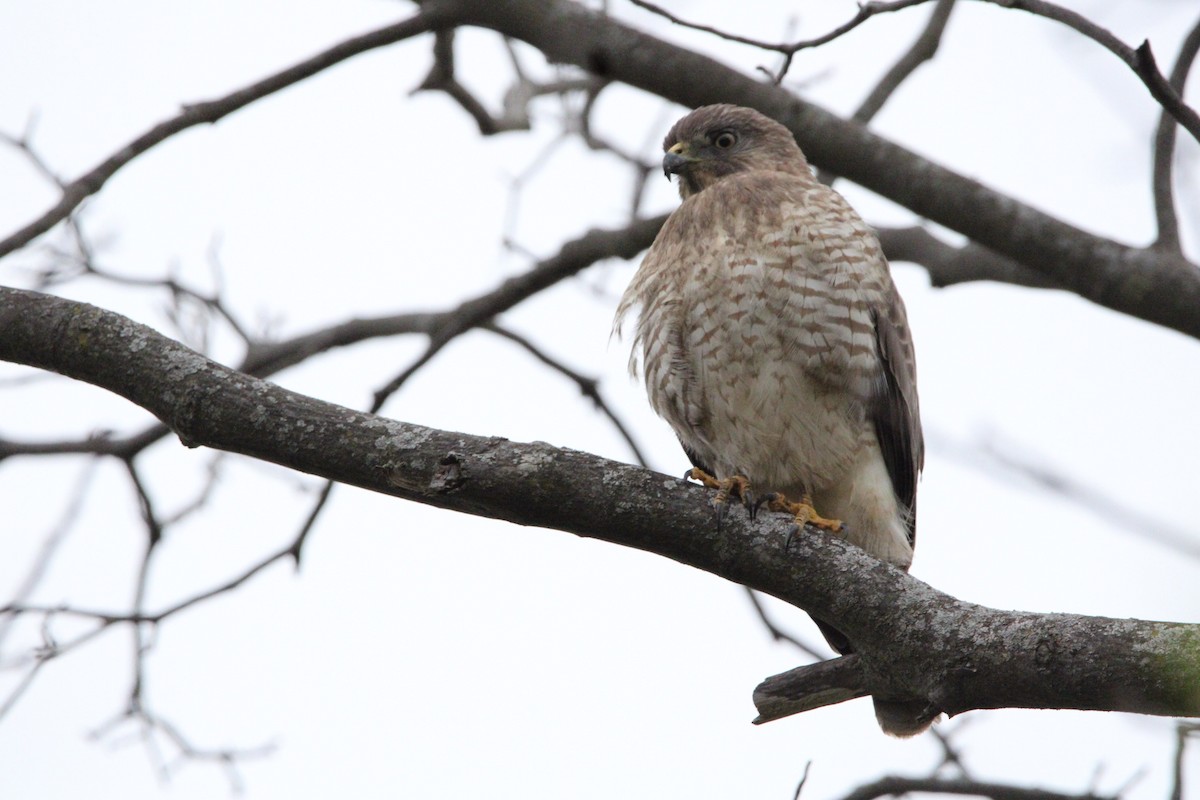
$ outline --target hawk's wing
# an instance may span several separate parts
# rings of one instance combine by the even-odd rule
[[[872,309],[882,376],[874,390],[868,410],[894,490],[899,501],[908,510],[907,525],[910,544],[915,544],[916,526],[916,485],[918,475],[923,465],[924,447],[916,392],[915,363],[911,341],[903,321],[903,306],[898,294],[893,288],[887,307]]]

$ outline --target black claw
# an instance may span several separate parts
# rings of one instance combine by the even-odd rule
[[[728,512],[729,503],[726,501],[714,501],[713,505],[716,511],[716,517],[717,533],[721,532],[723,522]]]
[[[771,492],[755,499],[751,513],[751,517],[756,518],[759,508],[765,505],[768,505],[778,497],[777,493]]]
[[[747,510],[750,520],[755,520],[757,515],[758,505],[755,499],[755,495],[751,489],[747,489],[742,495],[742,504]]]
[[[799,533],[801,529],[799,525],[793,524],[789,529],[785,542],[785,553],[789,551],[792,542],[795,536]]]

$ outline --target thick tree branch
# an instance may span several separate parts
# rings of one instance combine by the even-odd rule
[[[837,538],[811,531],[786,545],[788,521],[732,518],[718,532],[702,490],[679,480],[576,451],[437,430],[365,414],[310,398],[224,367],[125,317],[84,304],[28,291],[0,288],[0,359],[50,370],[115,391],[169,424],[185,444],[226,450],[382,493],[461,512],[578,534],[655,553],[773,595],[833,623],[854,642],[862,664],[863,688],[872,694],[896,698],[924,698],[949,714],[996,707],[1103,709],[1162,715],[1200,715],[1200,625],[1000,611],[953,599]]]
[[[901,228],[880,228],[875,230],[890,263],[909,262],[925,268],[929,275],[933,286],[941,288],[973,281],[995,281],[1034,288],[1060,289],[1064,287],[1013,260],[980,245],[970,242],[959,248],[940,240],[924,228],[916,226]]]
[[[532,44],[554,62],[574,64],[690,107],[723,101],[752,106],[789,126],[814,164],[835,172],[1032,269],[1058,285],[1103,306],[1200,338],[1200,269],[1178,256],[1150,249],[1134,248],[1085,232],[926,159],[824,109],[801,100],[780,87],[764,84],[715,60],[662,41],[567,0],[442,0],[437,4],[454,9],[448,14]]]

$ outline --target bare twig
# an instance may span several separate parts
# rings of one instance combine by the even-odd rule
[[[988,798],[992,800],[1117,800],[1116,795],[1099,795],[1091,792],[1081,793],[1067,793],[1035,788],[962,779],[945,779],[936,777],[914,778],[890,776],[863,785],[844,796],[843,800],[872,800],[883,797],[896,797],[914,793],[926,793]]]
[[[93,730],[89,735],[94,741],[112,737],[119,727],[126,723],[134,723],[137,727],[137,738],[158,763],[160,775],[165,779],[169,778],[181,761],[207,761],[216,763],[223,768],[232,792],[241,793],[243,785],[237,766],[238,762],[267,756],[274,752],[276,746],[272,743],[244,748],[201,748],[192,743],[175,724],[161,716],[152,712],[135,700],[120,714]],[[173,758],[168,758],[159,747],[160,739],[170,745],[174,752]]]
[[[237,588],[276,562],[292,556],[294,542],[269,554],[227,581],[181,600],[156,612],[135,611],[126,613],[118,612],[109,612],[72,606],[68,607],[56,606],[26,605],[10,603],[0,607],[0,614],[22,615],[26,614],[59,615],[97,620],[105,627],[117,624],[138,623],[158,624],[170,617],[207,600]]]
[[[939,47],[942,36],[956,0],[938,0],[926,26],[911,48],[893,65],[855,112],[852,118],[865,124],[873,118],[899,86],[923,63],[933,59]]]
[[[219,99],[185,106],[179,114],[160,123],[122,147],[107,159],[85,174],[64,186],[62,196],[57,203],[38,218],[0,242],[0,258],[23,246],[69,216],[84,200],[99,191],[116,172],[143,153],[182,131],[201,124],[212,123],[256,101],[312,76],[334,65],[363,52],[389,45],[434,29],[441,21],[435,12],[422,10],[406,20],[347,40],[317,55]]]
[[[1135,49],[1124,43],[1109,31],[1076,12],[1043,0],[982,0],[995,5],[1024,11],[1063,24],[1099,44],[1119,58],[1135,72],[1157,102],[1200,143],[1200,115],[1183,102],[1181,95],[1158,69],[1149,41],[1145,41]]]
[[[1200,142],[1200,114],[1187,105],[1159,70],[1149,42],[1144,42],[1136,49],[1127,45],[1107,30],[1075,12],[1044,0],[980,0],[999,6],[1023,11],[1064,24],[1106,48],[1132,69],[1158,103]],[[634,4],[681,26],[715,35],[726,40],[784,54],[784,63],[773,82],[778,86],[790,67],[793,55],[800,50],[825,44],[847,33],[877,14],[897,11],[931,0],[899,0],[895,2],[869,2],[860,4],[857,12],[852,19],[828,33],[816,38],[794,43],[773,43],[731,34],[712,27],[685,21],[647,0],[629,0]]]
[[[862,124],[868,124],[899,87],[920,65],[934,58],[956,0],[938,0],[927,24],[912,46],[885,74],[851,117]],[[818,179],[827,184],[831,184],[836,176],[828,170],[819,170]]]
[[[1175,728],[1175,744],[1172,774],[1172,788],[1169,800],[1184,800],[1184,757],[1187,744],[1190,738],[1200,735],[1200,723],[1190,722],[1178,722]]]
[[[0,704],[0,722],[4,719],[20,699],[24,696],[42,668],[50,661],[53,655],[42,657],[36,657],[30,667]]]
[[[16,669],[28,665],[28,671],[19,681],[16,686],[0,704],[0,721],[10,712],[32,683],[37,674],[46,663],[80,647],[96,638],[102,633],[109,629],[109,624],[102,622],[90,630],[66,642],[60,642],[50,634],[50,624],[55,614],[66,610],[57,608],[45,608],[38,611],[42,616],[41,624],[43,641],[41,645],[21,657],[3,665],[3,669]],[[0,615],[20,613],[12,610],[12,605],[0,609]]]
[[[316,522],[327,505],[336,484],[332,481],[325,481],[305,521],[293,542],[287,550],[287,554],[291,557],[297,570],[300,568],[303,549],[309,535],[315,527]]]
[[[1154,142],[1153,193],[1158,235],[1154,246],[1178,254],[1182,254],[1178,221],[1175,206],[1173,183],[1173,169],[1176,138],[1177,120],[1164,109],[1160,115]],[[1182,98],[1187,77],[1200,49],[1200,21],[1198,21],[1184,40],[1169,79],[1170,85]]]
[[[64,541],[79,516],[88,493],[88,489],[95,475],[99,459],[92,458],[87,461],[70,494],[70,499],[67,503],[57,522],[43,541],[37,555],[20,585],[9,602],[13,604],[22,604],[31,596],[45,575],[55,554]],[[0,653],[4,652],[4,644],[16,617],[0,620]]]
[[[794,792],[793,800],[799,800],[799,799],[808,779],[812,763],[810,759],[805,765],[803,772]]]
[[[168,516],[163,517],[161,521],[164,528],[175,524],[185,519],[203,508],[209,501],[218,483],[222,467],[227,454],[216,452],[208,462],[204,484],[193,499]]]
[[[150,547],[156,545],[161,539],[163,532],[163,527],[161,522],[158,518],[153,506],[153,502],[146,487],[137,470],[132,459],[127,459],[125,463],[127,473],[136,492],[143,521],[146,525]]]
[[[665,220],[665,216],[636,221],[626,228],[615,230],[592,230],[583,236],[564,244],[557,254],[538,263],[526,273],[509,279],[492,292],[462,304],[450,314],[442,316],[430,333],[430,342],[425,351],[408,367],[375,393],[371,409],[374,414],[414,374],[456,337],[490,319],[545,288],[584,269],[599,260],[613,257],[630,258],[648,246]]]
[[[463,108],[474,120],[481,134],[487,136],[514,130],[528,130],[531,125],[527,108],[521,108],[518,114],[508,114],[503,117],[493,116],[484,106],[456,77],[453,45],[456,31],[452,27],[436,31],[433,48],[433,62],[427,75],[413,93],[425,91],[442,91]]]
[[[550,356],[526,338],[493,322],[480,326],[485,329],[519,345],[536,359],[556,372],[563,375],[574,382],[583,396],[591,400],[596,409],[609,420],[630,449],[636,463],[644,467],[648,467],[648,462],[628,429],[602,397],[599,391],[599,381],[594,378],[588,378]]]
[[[436,353],[455,336],[512,307],[547,287],[576,274],[598,261],[610,258],[630,258],[650,245],[666,217],[662,216],[634,220],[624,228],[596,229],[564,244],[557,254],[536,263],[528,272],[505,281],[495,288],[446,311],[409,313],[351,320],[278,342],[253,342],[238,369],[250,375],[268,377],[320,353],[381,337],[417,333],[430,336]],[[85,453],[130,458],[171,432],[165,425],[155,424],[138,433],[119,438],[106,430],[81,439],[41,442],[25,442],[0,438],[0,459],[17,456]]]
[[[21,135],[15,136],[0,131],[0,141],[18,150],[36,171],[46,180],[61,189],[65,188],[67,182],[50,167],[49,163],[33,146],[33,132],[36,125],[36,114],[31,114]]]
[[[970,718],[965,718],[948,729],[946,724],[936,725],[930,728],[929,732],[938,743],[942,750],[942,762],[935,768],[934,773],[938,773],[948,767],[958,776],[965,779],[970,777],[966,768],[962,755],[952,741],[953,736],[961,731],[965,726],[970,724]]]
[[[827,658],[829,654],[820,652],[818,650],[797,637],[782,630],[769,617],[764,606],[758,598],[754,590],[747,587],[743,587],[760,620],[775,642],[783,641],[787,642],[815,660],[821,660]]]
[[[715,35],[725,40],[779,53],[785,57],[779,70],[770,76],[774,85],[779,85],[789,70],[795,54],[801,50],[821,46],[841,37],[875,15],[899,10],[924,3],[929,0],[897,0],[893,2],[868,2],[859,4],[857,13],[852,19],[823,35],[813,38],[790,43],[773,43],[729,33],[713,27],[683,20],[660,6],[645,0],[629,0],[635,5],[662,17],[679,26]]]
[[[1191,558],[1200,560],[1200,535],[1152,517],[1140,510],[1123,505],[1113,500],[1113,494],[1083,484],[1076,479],[1055,471],[1036,458],[1015,455],[994,442],[986,441],[968,445],[935,435],[931,437],[941,451],[965,464],[982,469],[994,477],[997,466],[1008,470],[1009,474],[1032,482],[1037,486],[1061,499],[1074,503],[1130,534],[1140,536]]]

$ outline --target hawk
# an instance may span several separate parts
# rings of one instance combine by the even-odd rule
[[[908,570],[915,540],[916,481],[923,464],[923,438],[919,417],[914,353],[904,307],[875,234],[837,192],[817,181],[789,129],[754,110],[729,104],[701,107],[677,122],[665,137],[663,167],[668,177],[676,174],[682,203],[665,223],[622,298],[616,314],[615,329],[635,306],[640,308],[630,365],[635,374],[639,356],[651,406],[671,425],[696,468],[688,474],[719,490],[714,504],[736,497],[754,509],[751,488],[770,491],[758,502],[795,514],[797,524],[811,523],[836,532],[878,558]],[[923,703],[876,700],[877,718],[885,732],[906,737],[925,730],[935,715]],[[817,619],[832,647],[845,654],[853,649],[845,636]]]

